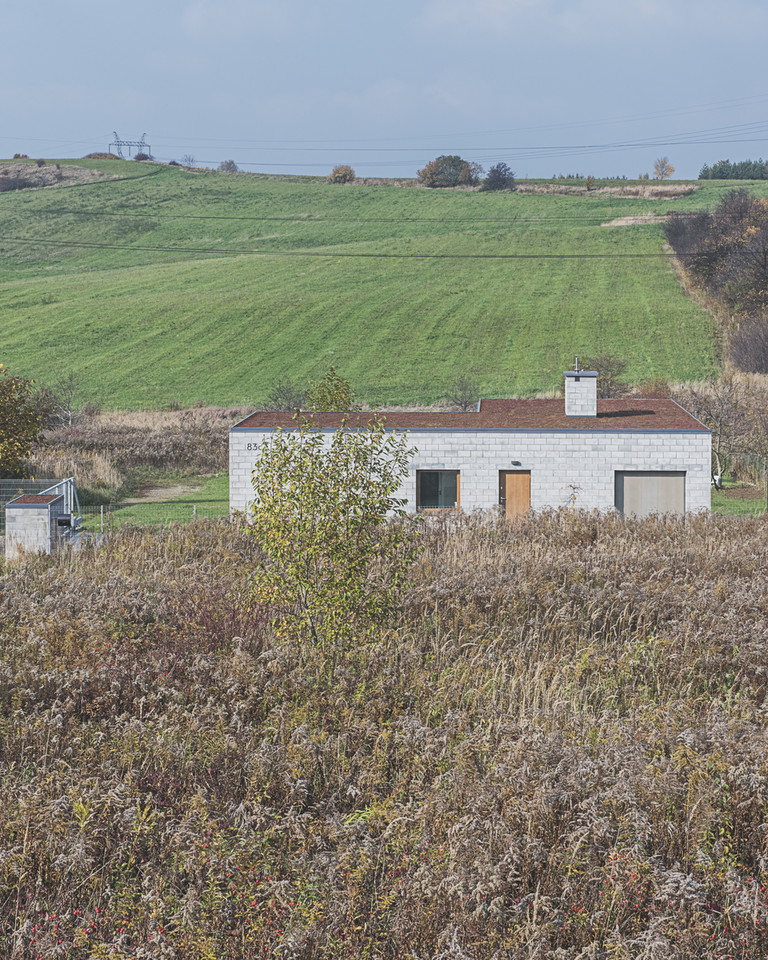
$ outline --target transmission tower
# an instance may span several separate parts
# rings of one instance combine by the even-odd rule
[[[113,146],[119,157],[123,159],[129,159],[131,156],[131,148],[135,148],[137,153],[144,153],[151,154],[151,146],[146,143],[146,133],[142,134],[141,140],[137,141],[124,140],[120,138],[116,132],[114,132],[114,141],[108,146],[111,153]],[[123,152],[123,148],[127,148],[128,152],[128,157],[126,158]]]

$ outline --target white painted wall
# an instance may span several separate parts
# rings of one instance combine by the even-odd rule
[[[651,470],[686,471],[685,496],[687,512],[710,508],[710,433],[702,431],[636,431],[580,430],[416,429],[408,431],[409,444],[418,450],[401,494],[408,499],[408,509],[415,510],[417,469],[451,469],[460,471],[460,506],[465,511],[490,508],[498,504],[499,470],[531,470],[531,504],[534,511],[573,503],[577,508],[608,510],[614,507],[614,475],[616,471]],[[230,508],[243,511],[251,498],[251,476],[260,440],[271,431],[234,427],[230,433]],[[330,438],[334,430],[322,431]]]

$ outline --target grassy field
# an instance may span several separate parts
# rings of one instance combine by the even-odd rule
[[[113,408],[165,406],[170,403],[254,404],[283,376],[302,382],[322,375],[331,364],[351,380],[360,398],[374,404],[432,402],[443,397],[459,375],[475,377],[485,395],[529,394],[560,387],[561,372],[575,355],[611,351],[626,357],[631,380],[700,378],[716,369],[717,347],[708,315],[684,297],[663,247],[663,229],[657,222],[605,227],[611,220],[714,205],[725,187],[716,181],[681,199],[623,199],[596,192],[585,196],[501,195],[377,186],[332,186],[310,179],[224,174],[126,162],[82,161],[117,174],[117,178],[84,185],[0,195],[0,320],[4,333],[2,360],[15,371],[48,382],[64,369],[79,376],[83,396]]]
[[[151,500],[141,501],[130,500],[122,503],[107,505],[103,514],[100,506],[82,507],[83,519],[82,529],[88,532],[99,532],[103,521],[105,529],[113,530],[127,523],[144,526],[167,526],[172,523],[186,523],[196,519],[226,516],[229,512],[229,475],[196,479],[200,484],[199,488],[180,495],[171,496],[166,499],[158,496]],[[191,483],[195,483],[195,478],[191,478]]]

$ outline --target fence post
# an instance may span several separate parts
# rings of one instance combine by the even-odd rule
[[[197,517],[197,509],[196,505],[193,505],[193,519],[196,519]]]
[[[103,503],[100,507],[100,531],[103,536],[104,530],[104,508]]]

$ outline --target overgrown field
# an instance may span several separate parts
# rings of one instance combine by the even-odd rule
[[[84,397],[112,408],[157,407],[170,403],[251,404],[263,401],[276,380],[286,377],[305,383],[334,365],[369,404],[431,403],[443,397],[461,374],[478,380],[485,395],[529,394],[560,387],[561,373],[575,355],[613,352],[626,358],[631,381],[700,379],[715,370],[717,349],[709,315],[685,297],[664,250],[663,225],[652,218],[715,204],[724,187],[715,181],[684,197],[629,198],[595,191],[579,195],[501,194],[360,185],[334,186],[311,180],[224,174],[126,162],[82,161],[117,174],[115,179],[74,186],[15,192],[0,195],[0,321],[4,334],[2,361],[16,372],[47,382],[69,369],[79,377]]]
[[[478,516],[426,530],[401,617],[342,662],[331,681],[316,649],[274,643],[266,614],[247,601],[253,545],[234,523],[202,521],[157,537],[126,529],[99,550],[7,569],[0,582],[0,950],[5,957],[376,958],[764,958],[768,952],[768,761],[765,746],[768,532],[763,518],[696,517],[639,521],[562,511],[508,524]]]

